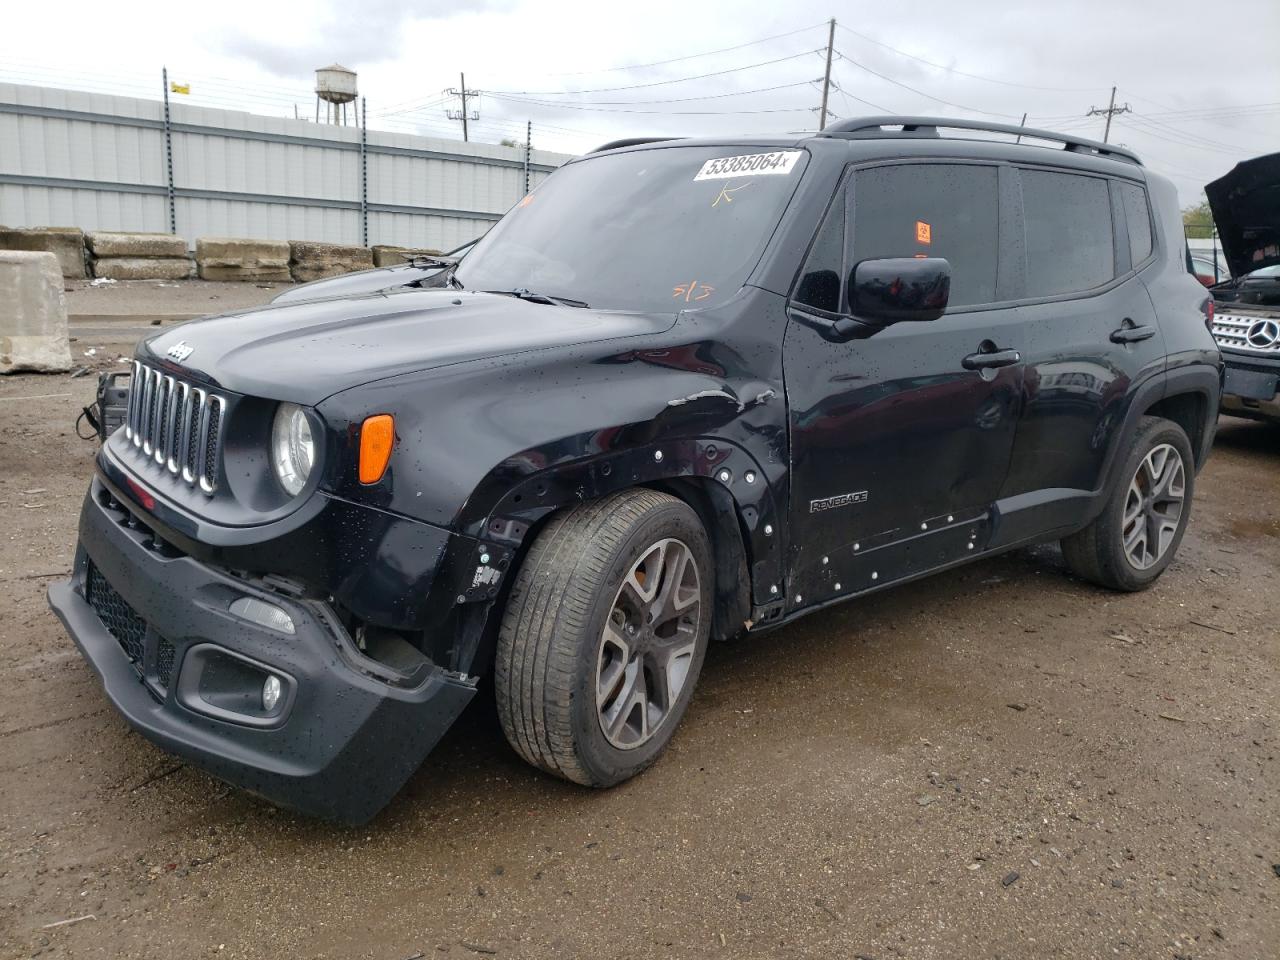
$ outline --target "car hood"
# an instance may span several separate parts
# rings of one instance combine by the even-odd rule
[[[372,293],[418,283],[443,269],[439,266],[423,267],[407,263],[344,274],[313,281],[289,288],[277,295],[270,303],[274,305]]]
[[[280,305],[193,321],[158,334],[139,345],[138,358],[179,375],[233,392],[312,405],[340,391],[378,379],[468,361],[603,340],[654,335],[672,327],[675,314],[643,314],[579,308],[521,300],[509,296],[463,291],[409,289],[372,295]]]
[[[1232,276],[1238,277],[1264,266],[1280,263],[1280,152],[1238,163],[1228,174],[1206,185],[1205,190]]]

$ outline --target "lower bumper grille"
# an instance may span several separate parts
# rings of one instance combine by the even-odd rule
[[[91,561],[87,567],[85,594],[88,602],[131,660],[141,669],[145,649],[146,623],[100,573]]]
[[[106,579],[90,560],[87,564],[85,584],[85,599],[96,613],[109,633],[114,637],[137,671],[144,678],[151,674],[154,682],[167,689],[169,685],[175,661],[175,646],[149,628],[146,622]],[[148,649],[154,645],[152,668],[149,669]]]

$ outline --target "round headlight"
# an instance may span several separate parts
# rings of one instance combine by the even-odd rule
[[[280,403],[274,419],[271,443],[272,462],[275,474],[282,487],[291,495],[299,494],[306,484],[315,460],[314,443],[308,418],[300,406],[290,403]]]

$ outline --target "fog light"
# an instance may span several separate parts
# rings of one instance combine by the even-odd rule
[[[254,623],[291,635],[295,634],[295,625],[290,615],[276,605],[250,597],[240,597],[232,602],[229,608],[230,612]]]
[[[280,699],[282,691],[282,685],[280,679],[274,675],[269,675],[263,685],[262,694],[262,704],[265,711],[270,712],[274,710]]]

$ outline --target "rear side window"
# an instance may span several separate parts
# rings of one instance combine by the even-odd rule
[[[1127,230],[1131,253],[1131,262],[1136,266],[1146,259],[1152,251],[1152,236],[1150,211],[1146,191],[1138,185],[1129,183],[1118,183],[1120,197],[1126,213]]]
[[[863,260],[896,257],[943,257],[950,262],[952,274],[949,303],[951,307],[995,302],[998,254],[998,197],[996,168],[988,166],[963,164],[904,164],[858,171],[854,184],[854,208],[851,235],[851,266]]]
[[[843,186],[833,201],[807,259],[794,298],[795,302],[832,313],[842,311],[842,269],[845,226],[845,191]]]
[[[1026,241],[1027,273],[1027,297],[1042,297],[1086,291],[1109,282],[1114,276],[1114,249],[1110,203],[1107,182],[1100,178],[1023,169],[1021,173]]]

